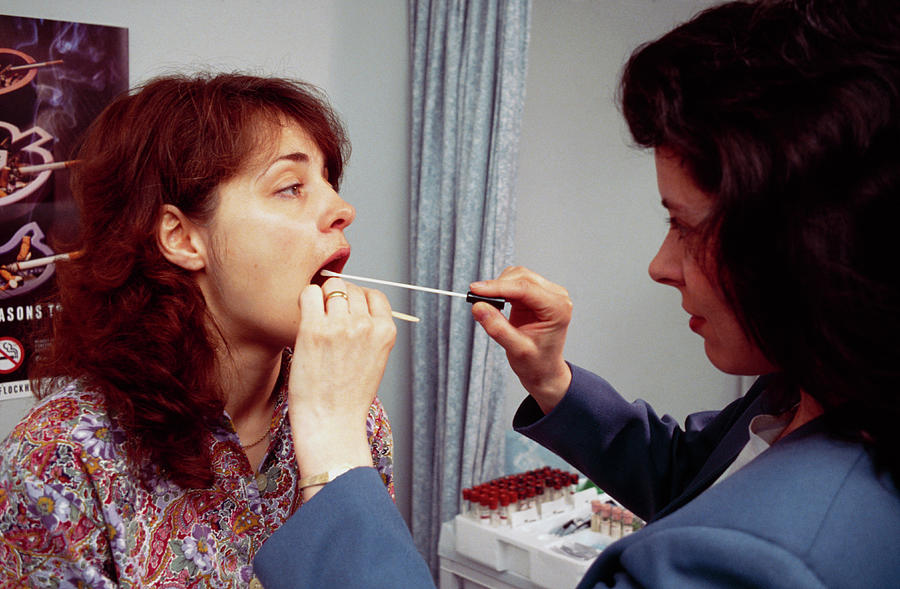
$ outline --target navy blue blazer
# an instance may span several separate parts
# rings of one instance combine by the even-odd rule
[[[765,394],[766,379],[721,412],[692,415],[682,429],[669,417],[658,418],[644,402],[626,403],[604,380],[573,366],[573,383],[564,400],[545,417],[529,398],[521,406],[514,423],[518,430],[553,449],[651,524],[606,548],[590,568],[578,587],[892,587],[900,577],[900,497],[888,478],[875,472],[868,454],[860,445],[832,440],[821,431],[821,422],[813,421],[789,435],[727,479],[710,487],[746,443],[749,420],[758,413],[776,411],[770,395]],[[345,474],[326,486],[268,539],[254,560],[255,572],[267,589],[286,587],[433,587],[433,581],[375,469],[361,467]]]

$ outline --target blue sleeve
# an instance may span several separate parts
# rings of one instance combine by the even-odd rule
[[[627,402],[604,379],[571,364],[573,377],[569,391],[556,407],[545,416],[531,397],[525,398],[515,416],[513,424],[516,430],[553,451],[642,518],[649,520],[661,509],[683,493],[696,476],[739,414],[743,413],[748,401],[741,398],[721,412],[704,412],[690,415],[682,428],[671,416],[658,417],[651,407],[643,401]]]
[[[253,561],[254,572],[266,589],[294,589],[302,587],[381,588],[434,588],[434,583],[429,570],[417,550],[406,526],[385,488],[380,475],[372,468],[355,468],[326,485],[265,542]]]

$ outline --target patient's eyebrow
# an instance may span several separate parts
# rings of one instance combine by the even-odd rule
[[[278,156],[271,161],[257,178],[258,179],[265,175],[273,166],[282,161],[289,161],[299,163],[308,163],[310,159],[309,155],[303,152],[292,152]]]

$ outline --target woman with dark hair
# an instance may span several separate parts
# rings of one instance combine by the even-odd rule
[[[509,319],[485,303],[472,306],[475,318],[503,348],[528,394],[515,416],[514,428],[558,453],[649,524],[606,548],[586,573],[579,587],[890,587],[900,578],[897,548],[900,537],[900,444],[898,438],[900,363],[900,283],[891,228],[900,213],[900,3],[884,0],[765,0],[728,3],[708,10],[632,54],[620,84],[623,110],[636,143],[655,152],[659,188],[671,227],[649,269],[652,279],[678,289],[692,329],[702,337],[709,361],[726,373],[761,376],[746,395],[722,410],[691,415],[683,427],[640,401],[628,403],[603,379],[564,361],[563,348],[573,306],[565,289],[524,268],[509,268],[497,279],[470,286],[479,295],[505,297],[513,303]],[[288,587],[301,578],[316,586],[336,577],[341,587],[423,587],[432,584],[428,574],[407,566],[412,546],[370,469],[360,468],[326,485],[269,540],[253,563],[266,588]],[[346,534],[361,549],[328,561],[318,548],[321,535],[342,540]],[[323,399],[297,395],[297,407],[321,407]],[[351,525],[360,509],[364,492],[367,522]],[[273,567],[294,554],[290,567]]]
[[[340,271],[351,252],[344,233],[356,212],[337,192],[350,147],[341,124],[317,88],[289,80],[226,75],[159,78],[114,101],[91,126],[80,148],[72,186],[80,214],[80,235],[74,247],[81,255],[57,268],[61,310],[54,315],[52,340],[41,353],[31,375],[41,400],[0,446],[0,586],[246,586],[252,577],[251,559],[269,535],[300,506],[310,470],[298,470],[293,445],[306,434],[288,414],[288,386],[313,392],[365,388],[371,402],[360,413],[356,431],[345,435],[366,449],[356,460],[375,467],[386,491],[393,495],[390,427],[375,395],[396,333],[384,295],[318,276],[322,267]],[[305,295],[304,320],[329,320],[316,338],[298,338],[300,293]]]

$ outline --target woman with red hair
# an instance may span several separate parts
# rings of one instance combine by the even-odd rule
[[[350,147],[341,124],[318,90],[301,82],[239,75],[159,78],[114,101],[90,127],[80,149],[72,186],[80,214],[79,257],[58,267],[60,312],[54,315],[52,339],[40,351],[32,376],[40,401],[0,447],[0,586],[41,586],[59,582],[66,586],[245,586],[252,578],[251,559],[269,535],[298,509],[310,470],[298,470],[293,445],[306,434],[288,415],[288,386],[310,391],[365,390],[373,399],[396,334],[388,303],[382,294],[318,276],[321,269],[341,270],[351,252],[344,233],[356,213],[337,193]],[[375,467],[392,494],[391,431],[378,399],[361,412],[354,435],[368,451],[354,459]],[[323,328],[298,340],[300,292],[304,292],[306,321],[317,315]]]

